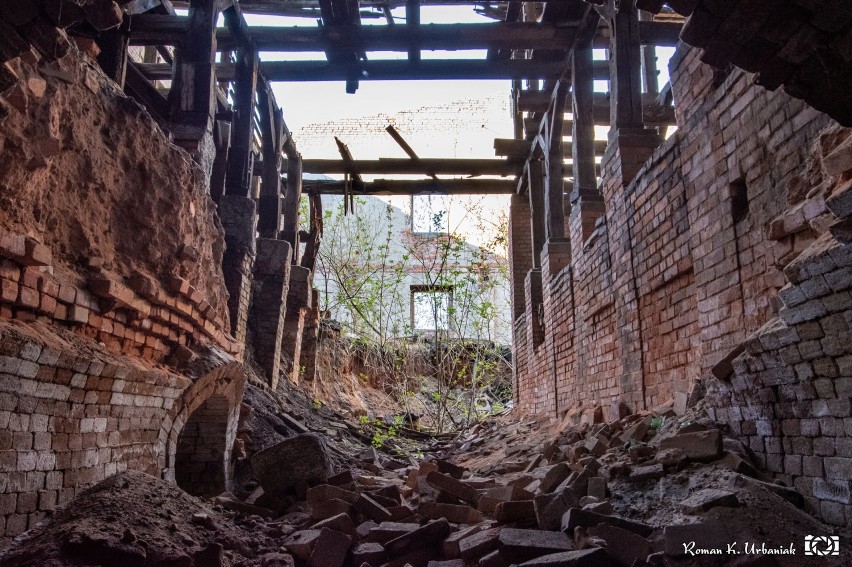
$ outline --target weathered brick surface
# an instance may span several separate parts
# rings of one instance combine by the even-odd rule
[[[0,423],[4,434],[0,434],[0,522],[0,545],[37,522],[45,512],[72,499],[80,490],[118,471],[133,469],[177,480],[180,485],[199,494],[220,493],[230,481],[229,465],[244,381],[240,365],[224,355],[201,359],[187,370],[187,375],[177,375],[110,352],[90,341],[77,340],[78,348],[65,348],[70,332],[61,338],[42,324],[37,332],[15,322],[0,322]]]
[[[785,210],[785,186],[804,162],[810,146],[829,119],[780,92],[768,92],[751,84],[749,75],[735,70],[720,84],[711,69],[698,60],[699,51],[681,46],[670,64],[680,129],[653,152],[648,149],[653,137],[639,130],[613,134],[602,164],[606,210],[590,232],[584,228],[579,208],[569,218],[570,250],[556,253],[570,258],[566,264],[548,259],[549,245],[542,260],[542,308],[527,300],[524,314],[519,313],[519,293],[535,291],[517,269],[513,279],[515,323],[515,358],[519,407],[528,413],[557,412],[602,406],[607,413],[612,401],[621,400],[634,409],[649,408],[688,392],[693,382],[775,314],[777,291],[785,283],[777,251],[766,237],[766,227]],[[512,218],[512,264],[529,270],[528,215],[520,202],[512,210],[524,219]],[[747,188],[748,210],[740,213],[735,193],[743,183]],[[822,214],[814,204],[811,219]],[[637,170],[636,162],[651,154]],[[650,142],[636,143],[644,136]]]
[[[542,261],[540,308],[530,301],[532,279],[513,278],[515,296],[525,292],[525,313],[515,312],[515,365],[518,407],[525,413],[552,413],[590,421],[613,412],[617,401],[636,409],[650,408],[677,399],[682,403],[696,380],[726,358],[730,381],[712,396],[719,421],[727,421],[747,445],[760,454],[766,468],[804,491],[822,517],[848,520],[849,446],[849,404],[852,332],[852,274],[845,204],[852,189],[839,157],[823,168],[821,158],[844,153],[850,134],[825,116],[780,91],[770,92],[754,85],[751,76],[736,69],[724,76],[701,63],[698,51],[681,45],[670,63],[679,129],[635,168],[642,157],[628,141],[642,132],[612,133],[602,165],[606,211],[590,228],[577,206],[567,221],[570,249],[546,246]],[[511,249],[521,262],[530,243],[518,241]],[[746,353],[738,358],[729,355],[750,336]]]

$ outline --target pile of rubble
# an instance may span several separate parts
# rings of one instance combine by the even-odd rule
[[[185,521],[205,524],[216,534],[251,533],[241,545],[227,544],[208,551],[210,543],[193,547],[183,563],[161,563],[151,551],[144,565],[250,565],[304,567],[529,567],[681,565],[804,565],[805,534],[829,535],[832,531],[801,509],[808,505],[798,492],[772,482],[760,472],[751,452],[706,418],[700,405],[677,417],[669,408],[630,415],[606,424],[599,416],[574,425],[534,421],[511,422],[507,417],[481,424],[455,440],[432,447],[430,460],[386,456],[369,447],[341,471],[338,451],[329,449],[327,438],[311,432],[298,434],[258,451],[249,457],[253,476],[235,490],[217,497],[202,511],[185,510]],[[852,564],[848,543],[844,538],[840,555],[823,558],[823,565]],[[15,547],[19,556],[34,545],[20,540]]]

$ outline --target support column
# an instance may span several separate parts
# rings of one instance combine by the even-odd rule
[[[227,195],[249,196],[253,166],[253,161],[251,153],[253,122],[258,71],[258,60],[257,53],[250,49],[242,48],[237,51],[235,95],[234,106],[234,118],[232,124],[231,143],[226,184],[226,191]]]
[[[572,140],[573,186],[571,196],[571,224],[578,239],[577,246],[581,246],[594,230],[596,221],[605,211],[603,197],[598,189],[595,160],[594,101],[593,52],[590,44],[576,47],[572,55],[572,107],[573,121]]]
[[[226,195],[221,198],[219,206],[219,215],[224,228],[226,248],[223,259],[223,271],[226,287],[229,293],[228,305],[231,332],[239,344],[245,344],[249,309],[251,297],[252,266],[255,253],[255,237],[256,233],[255,218],[256,213],[255,202],[249,198]]]
[[[170,112],[175,142],[193,153],[197,150],[202,139],[212,131],[212,124],[215,114],[215,86],[216,24],[219,12],[217,0],[192,0],[190,4],[189,18],[185,41],[177,52],[174,68],[174,75],[169,95]]]
[[[319,340],[321,317],[319,308],[320,302],[319,291],[315,289],[312,290],[311,307],[306,311],[300,356],[300,365],[304,370],[302,373],[301,378],[306,381],[314,381],[316,374],[316,369],[317,355]]]
[[[641,166],[662,142],[661,135],[654,129],[645,129],[642,114],[642,69],[638,11],[632,2],[619,2],[615,8],[610,23],[611,32],[610,47],[610,106],[611,126],[607,150],[602,163],[602,170],[606,177],[617,177],[622,185],[627,185],[635,176]],[[611,159],[617,155],[619,159]]]
[[[312,307],[312,273],[304,267],[293,265],[290,272],[290,280],[287,299],[285,323],[282,338],[282,354],[285,362],[282,368],[282,374],[287,377],[294,383],[299,383],[304,371],[301,366],[301,349],[307,311]]]
[[[282,207],[282,227],[280,238],[289,242],[295,251],[299,251],[299,208],[302,189],[302,157],[296,152],[288,152],[288,158],[287,185]],[[293,259],[293,263],[299,263],[298,252],[296,252]]]
[[[257,256],[254,269],[254,293],[248,325],[252,335],[252,342],[257,361],[266,373],[269,386],[276,390],[279,381],[282,340],[286,311],[286,303],[289,285],[292,250],[288,242],[273,239],[259,238],[257,242]]]
[[[282,111],[278,109],[268,83],[263,81],[258,90],[258,102],[262,139],[263,164],[262,181],[258,206],[259,212],[258,228],[262,237],[277,238],[281,213],[280,178],[280,162],[283,140],[284,121]]]
[[[535,269],[541,269],[541,254],[546,238],[545,193],[545,163],[540,160],[529,160],[526,170],[529,181],[529,201],[531,221],[532,265]]]

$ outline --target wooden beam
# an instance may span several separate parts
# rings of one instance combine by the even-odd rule
[[[660,105],[655,102],[643,106],[643,119],[645,124],[651,127],[676,125],[676,117],[673,106],[667,105]],[[595,125],[604,126],[610,126],[610,107],[599,104],[594,104],[593,109],[593,121]],[[540,125],[540,117],[523,118],[525,130],[528,136],[537,133]],[[564,125],[566,131],[570,130],[572,126],[572,120],[566,119]]]
[[[348,164],[342,160],[312,159],[303,160],[303,168],[305,173],[318,174],[359,174],[370,175],[393,174],[459,175],[476,176],[504,176],[517,175],[520,171],[521,166],[517,163],[506,160],[490,159],[445,159],[425,158],[418,161],[407,159],[392,158],[375,160],[354,160]]]
[[[494,144],[496,156],[505,157],[512,159],[518,159],[525,160],[529,155],[531,146],[531,142],[527,140],[509,139],[495,139]],[[563,146],[565,155],[571,155],[573,148],[573,141],[565,141],[566,138],[572,135],[571,129],[572,121],[566,121],[562,126],[569,129],[563,135]],[[593,144],[595,152],[595,156],[602,156],[608,143],[604,140],[595,140]]]
[[[406,22],[405,31],[408,32],[409,39],[413,38],[420,33],[421,23],[421,14],[420,10],[421,4],[420,0],[406,0],[405,6]],[[419,62],[421,59],[420,48],[416,46],[414,41],[410,41],[410,46],[408,50],[408,60],[412,62]]]
[[[275,102],[274,96],[267,82],[260,80],[258,91],[258,108],[262,141],[263,168],[260,198],[258,202],[258,231],[263,238],[277,238],[281,213],[280,180],[280,159],[283,142],[283,117],[280,110]]]
[[[564,183],[563,178],[564,157],[563,152],[563,124],[566,104],[568,97],[569,81],[560,81],[555,89],[552,105],[548,112],[548,116],[551,120],[550,125],[549,138],[547,142],[547,156],[545,173],[546,177],[545,200],[546,235],[548,239],[553,238],[563,238],[565,233],[565,226],[563,200]]]
[[[610,25],[612,33],[610,66],[611,116],[610,124],[616,128],[643,128],[642,103],[641,56],[638,29],[638,11],[632,2],[620,2],[616,5],[612,5],[613,13]]]
[[[385,129],[394,140],[412,160],[419,162],[420,158],[416,153],[412,147],[408,144],[402,136],[391,123]],[[436,180],[438,179],[436,175],[433,174],[429,176]]]
[[[456,195],[510,194],[514,192],[516,184],[514,180],[492,179],[446,179],[438,180],[430,179],[413,181],[377,179],[371,182],[365,182],[360,185],[352,184],[351,190],[353,194],[390,196],[395,195],[426,195],[433,194]],[[306,192],[328,195],[344,195],[344,182],[327,180],[304,180],[304,188]]]
[[[265,62],[260,65],[260,72],[271,82],[345,81],[353,72],[358,73],[360,80],[492,80],[521,78],[536,79],[559,76],[566,66],[560,61],[541,62],[529,60],[452,60],[423,60],[415,64],[405,61],[388,60],[362,61],[354,65],[343,65],[320,61],[275,61]],[[172,73],[171,66],[162,64],[141,64],[140,68],[149,80],[170,80]],[[216,67],[219,81],[234,81],[234,65],[225,63]]]
[[[232,137],[226,186],[226,194],[250,197],[250,184],[252,175],[251,158],[252,134],[254,123],[254,111],[258,72],[258,60],[257,53],[252,50],[242,49],[237,52],[237,72],[234,101],[234,118],[232,122]]]
[[[572,55],[572,111],[574,118],[572,126],[572,167],[574,179],[572,201],[576,201],[580,196],[586,194],[597,193],[597,184],[595,171],[594,122],[594,96],[592,70],[593,53],[591,46],[583,46],[575,49]]]
[[[216,49],[215,29],[219,11],[217,0],[192,0],[190,5],[187,40],[178,51],[174,66],[174,77],[170,70],[166,79],[174,80],[169,95],[171,120],[180,127],[174,128],[176,140],[188,146],[195,144],[205,135],[211,126],[215,111],[215,98],[213,94],[216,77],[215,57]],[[145,75],[144,66],[139,67]]]
[[[532,113],[535,112],[545,112],[550,102],[548,94],[542,91],[522,91],[519,100],[519,107],[521,111]],[[593,101],[596,108],[596,117],[601,112],[609,113],[610,94],[605,92],[595,92]],[[644,106],[660,106],[657,93],[643,93],[641,98]],[[599,106],[603,110],[598,109]]]
[[[293,262],[297,262],[300,241],[299,236],[299,221],[300,203],[302,191],[302,158],[298,153],[294,156],[288,154],[287,167],[287,180],[286,189],[282,205],[282,228],[279,239],[289,242],[293,250]]]
[[[528,161],[525,170],[529,178],[529,198],[531,217],[532,257],[533,269],[541,268],[541,255],[546,237],[545,198],[545,177],[543,161]]]
[[[427,24],[409,28],[405,26],[380,26],[326,25],[322,27],[295,26],[291,27],[255,26],[246,28],[260,51],[293,52],[308,52],[344,49],[351,51],[396,51],[444,49],[449,50],[487,49],[494,50],[524,50],[528,49],[563,50],[570,47],[577,30],[576,24],[559,25],[534,22],[496,22],[467,24]],[[177,45],[182,43],[187,29],[188,18],[156,14],[141,14],[133,18],[128,34],[131,45]],[[668,22],[639,22],[640,42],[644,45],[676,46],[681,24]],[[231,29],[221,28],[217,30],[218,49],[222,51],[233,50],[240,42]],[[602,27],[593,38],[595,47],[608,47],[609,32]]]
[[[305,250],[301,262],[301,266],[313,271],[314,270],[323,234],[323,211],[321,195],[315,193],[309,195],[309,207],[310,231],[306,241]]]

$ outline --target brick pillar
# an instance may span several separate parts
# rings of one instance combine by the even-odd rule
[[[557,417],[565,408],[560,408],[558,402],[558,383],[556,352],[563,347],[567,340],[565,333],[567,326],[563,325],[558,327],[555,323],[556,314],[562,307],[561,303],[565,299],[560,295],[554,296],[554,285],[557,275],[565,268],[570,265],[571,257],[570,239],[552,237],[547,240],[542,251],[542,289],[543,321],[545,332],[543,349],[536,355],[544,358],[544,365],[547,370],[544,386],[546,393],[548,409]],[[559,352],[562,357],[566,353]]]
[[[634,410],[646,407],[644,391],[643,352],[639,296],[634,270],[633,245],[631,231],[634,221],[633,202],[626,197],[626,188],[661,142],[661,138],[656,131],[642,128],[623,128],[610,133],[609,142],[602,162],[603,194],[607,207],[607,218],[623,220],[608,224],[609,251],[612,262],[612,292],[615,299],[615,341],[618,347],[613,373],[616,378],[616,387],[611,394],[611,401],[620,400],[627,402]],[[611,406],[604,400],[605,412]]]
[[[320,326],[319,295],[319,291],[315,289],[311,290],[312,295],[311,302],[312,307],[306,310],[303,332],[300,359],[300,364],[304,371],[302,374],[302,379],[308,381],[313,381],[316,374],[316,365]]]
[[[528,355],[526,347],[526,321],[525,278],[532,265],[531,214],[529,200],[514,193],[511,198],[509,221],[509,237],[511,282],[511,296],[513,328],[513,393],[515,405],[523,411],[524,400],[522,394],[524,390],[521,382],[527,378],[528,370]]]
[[[298,383],[300,378],[301,352],[306,313],[312,303],[312,272],[304,267],[293,265],[290,272],[290,280],[287,299],[285,323],[282,338],[282,354],[290,358],[285,358],[285,365],[282,369],[283,375],[288,377],[294,383]]]
[[[256,360],[267,374],[268,383],[274,390],[279,382],[282,336],[285,318],[292,254],[292,248],[288,242],[280,240],[262,238],[257,240],[257,255],[254,271],[255,279],[253,288],[254,294],[248,325],[251,332]]]
[[[251,293],[252,268],[255,251],[256,220],[254,200],[244,197],[227,195],[222,197],[219,206],[219,214],[225,233],[226,250],[223,259],[223,271],[226,287],[229,293],[228,305],[231,332],[239,344],[245,344]]]

